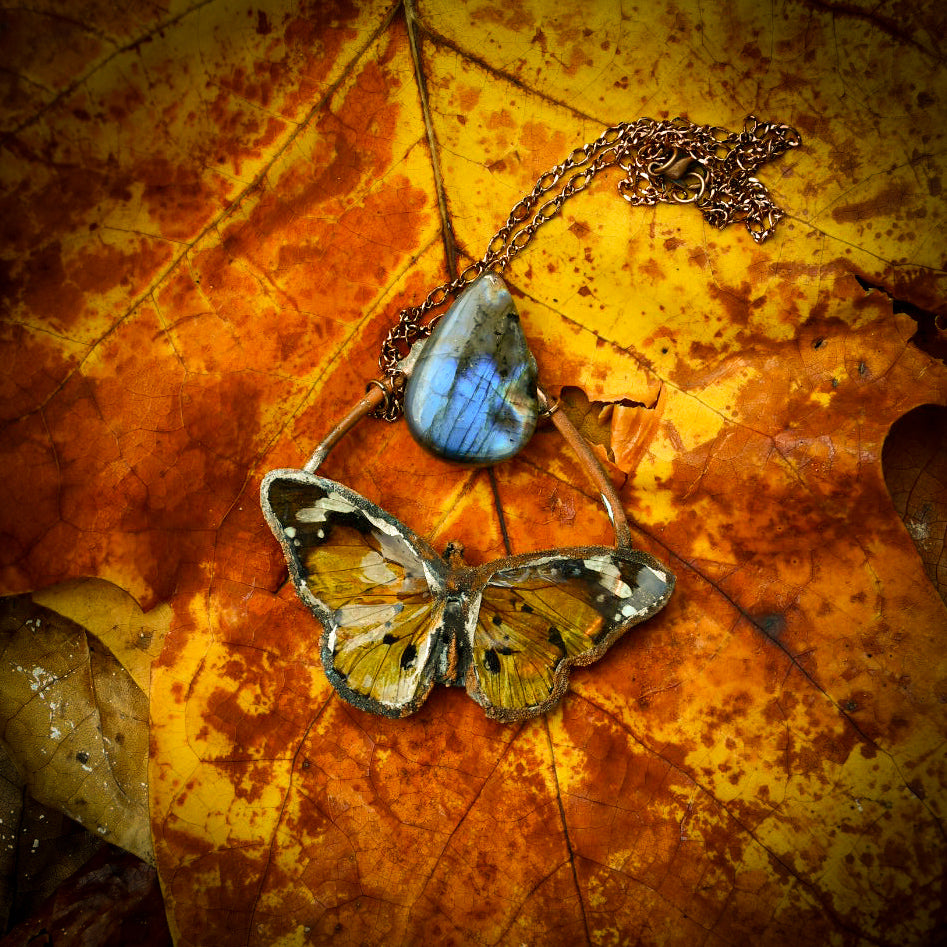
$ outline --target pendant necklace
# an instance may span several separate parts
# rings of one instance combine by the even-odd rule
[[[645,118],[611,127],[539,178],[531,192],[516,204],[482,258],[436,289],[420,305],[401,311],[380,349],[381,378],[368,382],[365,395],[325,437],[302,468],[270,470],[261,483],[262,512],[282,547],[297,593],[322,625],[321,657],[328,679],[342,698],[363,711],[399,718],[417,711],[436,683],[464,687],[490,718],[513,722],[551,709],[567,691],[570,667],[594,663],[629,629],[661,610],[673,591],[675,576],[653,556],[632,548],[630,530],[619,497],[588,444],[538,384],[536,363],[527,345],[513,300],[500,275],[569,198],[585,189],[600,171],[615,164],[625,172],[618,191],[631,205],[694,204],[713,227],[743,222],[757,243],[768,238],[783,215],[754,173],[760,166],[802,143],[794,128],[749,118],[739,133],[683,120],[657,121]],[[526,447],[541,416],[548,416],[577,456],[595,486],[615,531],[615,546],[570,547],[510,556],[481,566],[467,567],[454,543],[441,555],[424,539],[367,498],[315,472],[338,440],[367,414],[394,422],[403,414],[411,436],[428,451],[453,464],[486,466],[504,462]],[[440,318],[421,319],[451,302]]]

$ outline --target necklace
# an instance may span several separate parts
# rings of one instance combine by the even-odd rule
[[[541,176],[530,193],[516,204],[480,259],[430,293],[421,304],[401,311],[381,346],[381,378],[369,382],[365,395],[325,437],[302,468],[270,470],[261,483],[262,511],[281,546],[298,595],[322,624],[321,657],[328,678],[341,697],[362,710],[397,718],[417,711],[436,683],[462,687],[494,720],[513,721],[537,715],[553,707],[566,691],[571,667],[596,662],[627,630],[661,610],[673,591],[675,576],[653,556],[632,548],[630,530],[619,497],[586,441],[538,384],[536,364],[528,348],[512,298],[500,275],[569,198],[585,189],[602,169],[617,165],[624,173],[618,192],[633,205],[694,204],[713,227],[743,222],[757,243],[769,238],[782,215],[755,174],[760,166],[802,143],[794,128],[749,118],[739,134],[678,119],[663,122],[646,119],[614,125]],[[507,557],[482,566],[468,567],[455,543],[441,556],[425,540],[367,498],[316,472],[334,445],[367,413],[392,422],[404,415],[411,436],[445,461],[481,466],[503,462],[525,448],[541,416],[548,416],[578,457],[599,493],[615,532],[615,546],[570,547]],[[421,320],[451,302],[443,316]]]

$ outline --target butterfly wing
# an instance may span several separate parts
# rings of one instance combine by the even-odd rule
[[[272,470],[261,484],[261,503],[265,517],[282,546],[297,592],[324,626],[320,651],[328,679],[343,698],[363,710],[395,717],[412,713],[423,702],[434,683],[443,656],[444,582],[446,564],[425,541],[367,499],[336,482],[298,470]]]
[[[631,627],[659,611],[670,597],[675,579],[668,569],[650,555],[636,550],[589,547],[514,557],[500,564],[502,568],[482,567],[473,585],[482,587],[478,613],[472,601],[467,632],[471,655],[467,679],[468,694],[485,708],[488,715],[501,720],[521,719],[545,712],[559,700],[567,688],[569,668],[597,661],[614,642]]]

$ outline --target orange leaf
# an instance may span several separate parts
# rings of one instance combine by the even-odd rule
[[[920,404],[947,404],[947,370],[913,338],[947,310],[944,276],[942,13],[933,3],[886,13],[845,4],[777,7],[660,3],[636,10],[535,0],[404,5],[329,3],[201,4],[169,13],[88,9],[83,19],[11,9],[0,220],[4,232],[3,517],[3,589],[19,593],[90,575],[114,583],[147,609],[167,602],[174,616],[151,682],[150,805],[155,854],[177,943],[414,942],[927,942],[942,925],[946,610],[886,489],[880,454],[891,425]],[[400,307],[414,304],[482,249],[537,177],[607,125],[651,114],[739,128],[746,112],[797,126],[805,145],[759,173],[787,214],[773,240],[757,247],[740,227],[713,231],[692,207],[629,208],[615,195],[616,168],[566,204],[506,273],[547,389],[578,388],[577,403],[614,403],[608,430],[591,425],[635,526],[634,542],[671,565],[679,580],[670,606],[573,679],[572,691],[554,713],[518,726],[492,724],[464,694],[442,690],[406,721],[372,718],[340,702],[319,667],[319,626],[287,585],[282,556],[258,510],[258,482],[271,467],[298,466],[377,372],[378,348]],[[457,538],[473,563],[504,554],[496,497],[486,473],[453,469],[421,452],[401,426],[363,422],[327,460],[323,472],[369,497],[440,548]],[[552,430],[541,429],[523,454],[496,469],[496,489],[514,550],[611,541],[610,526],[580,468]]]

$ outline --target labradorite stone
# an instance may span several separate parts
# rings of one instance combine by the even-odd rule
[[[493,464],[512,457],[524,447],[535,429],[539,409],[536,388],[537,365],[527,346],[512,298],[501,278],[490,272],[481,276],[464,289],[432,331],[408,381],[405,396],[405,418],[412,435],[424,447],[444,459],[474,465]]]

